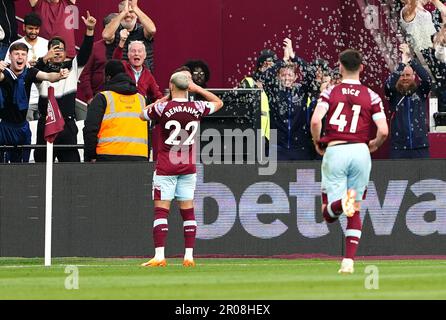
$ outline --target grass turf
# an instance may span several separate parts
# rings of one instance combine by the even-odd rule
[[[169,300],[277,300],[320,299],[446,299],[446,260],[406,260],[356,261],[354,275],[337,275],[339,261],[314,259],[295,260],[275,259],[197,259],[197,268],[184,268],[180,259],[168,259],[169,265],[165,268],[145,268],[139,266],[145,259],[54,258],[52,267],[43,267],[43,259],[7,258],[0,258],[0,300],[13,299],[146,299]],[[64,272],[67,265],[77,266],[79,271],[79,290],[65,290],[65,282],[68,275]],[[377,266],[379,273],[379,289],[366,289],[370,274],[365,272],[367,266]]]

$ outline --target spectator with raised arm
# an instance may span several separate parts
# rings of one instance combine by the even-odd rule
[[[107,61],[112,58],[114,49],[114,39],[111,41],[106,41],[102,39],[94,43],[92,53],[80,76],[78,92],[77,97],[81,100],[87,102],[88,105],[97,93],[102,91],[104,87],[104,71]],[[103,23],[104,27],[111,22],[112,19],[117,16],[117,13],[111,13],[104,18]]]
[[[402,61],[388,79],[385,85],[385,94],[390,103],[390,110],[392,111],[391,122],[391,143],[390,158],[396,159],[430,158],[429,148],[427,119],[426,114],[427,100],[432,86],[431,79],[428,73],[418,61],[411,57],[409,46],[407,44],[403,44],[399,47],[402,54]],[[421,81],[419,86],[416,81],[416,74],[420,77]]]
[[[29,49],[28,58],[28,63],[30,67],[34,67],[37,63],[37,59],[46,55],[48,51],[48,41],[45,39],[39,36],[40,31],[40,27],[42,23],[40,16],[33,12],[32,12],[25,16],[24,21],[23,29],[25,36],[12,44],[23,43],[27,45]],[[34,83],[31,89],[31,93],[27,117],[27,121],[38,120],[40,116],[38,109],[39,92],[37,88]],[[5,62],[10,63],[9,49],[6,55]]]
[[[71,16],[71,15],[75,16],[70,8],[76,4],[76,0],[29,0],[31,6],[35,12],[39,14],[43,22],[41,27],[40,34],[43,38],[49,39],[58,36],[64,39],[66,46],[66,56],[71,59],[76,56],[75,41],[75,33],[76,23]]]
[[[402,0],[404,5],[400,13],[400,24],[405,31],[410,37],[409,41],[415,51],[427,49],[432,46],[432,37],[436,32],[436,30],[432,18],[432,14],[423,7],[431,1],[429,0]]]
[[[31,145],[31,133],[29,124],[26,118],[29,104],[29,99],[32,83],[44,81],[53,82],[65,79],[68,75],[68,69],[61,69],[56,73],[46,73],[32,67],[27,67],[28,54],[29,48],[25,43],[18,42],[12,45],[10,49],[10,64],[0,60],[0,145]],[[30,150],[17,150],[0,153],[0,162],[29,162]]]
[[[148,103],[154,102],[163,96],[156,81],[151,72],[144,62],[147,56],[145,44],[140,41],[132,41],[128,46],[128,61],[123,60],[123,62],[126,72],[136,84],[138,89],[138,92],[146,98]],[[123,52],[128,39],[129,33],[126,29],[121,29],[119,36],[119,43],[114,52],[113,59],[117,59],[119,60],[123,59]]]
[[[309,65],[302,59],[296,56],[290,39],[286,38],[284,41],[284,58],[266,71],[264,79],[264,88],[269,98],[271,129],[277,130],[277,145],[270,144],[270,152],[277,152],[277,159],[285,161],[294,160],[311,160],[316,157],[316,153],[311,138],[308,120],[311,114],[307,105],[309,94],[314,78],[314,73],[309,73]],[[297,83],[297,66],[299,66],[303,74],[303,81]]]
[[[139,8],[137,0],[124,0],[119,5],[119,15],[114,18],[103,30],[102,36],[105,41],[115,41],[115,45],[117,46],[121,39],[120,32],[124,29],[128,31],[128,35],[123,47],[123,59],[127,61],[129,60],[128,53],[128,49],[130,42],[136,41],[140,41],[145,45],[146,56],[144,62],[147,67],[153,72],[154,68],[153,57],[153,46],[154,36],[156,32],[156,28],[154,22]],[[137,23],[138,19],[141,24]]]
[[[67,60],[64,39],[58,37],[54,38],[49,41],[49,51],[46,56],[38,60],[36,67],[43,71],[59,70],[65,68],[70,70],[70,76],[67,78],[53,85],[57,101],[65,121],[65,125],[64,129],[57,137],[54,144],[73,145],[77,145],[77,135],[78,131],[76,123],[76,96],[78,85],[78,81],[82,68],[88,61],[93,47],[94,31],[96,20],[87,10],[87,17],[82,17],[86,27],[86,31],[83,42],[78,55],[73,60]],[[45,145],[44,132],[48,101],[48,88],[50,85],[46,80],[38,86],[40,93],[39,106],[39,110],[42,116],[38,121],[37,132],[37,145]],[[54,153],[59,162],[79,162],[81,158],[77,149],[55,149]],[[35,162],[44,162],[46,159],[46,153],[45,149],[37,149],[34,154]]]

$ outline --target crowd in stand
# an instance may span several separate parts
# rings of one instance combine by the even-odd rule
[[[157,29],[155,23],[138,5],[138,0],[127,0],[120,2],[116,13],[111,13],[104,18],[102,24],[102,40],[93,41],[97,20],[89,14],[82,18],[86,26],[86,32],[80,49],[76,52],[75,45],[74,28],[66,23],[70,5],[75,5],[77,0],[29,0],[30,12],[24,17],[23,37],[19,39],[15,11],[15,0],[0,0],[0,71],[5,75],[0,83],[0,145],[30,145],[28,121],[37,120],[37,144],[44,145],[44,130],[48,99],[48,86],[54,87],[56,99],[65,121],[64,131],[56,139],[55,144],[76,145],[78,132],[75,109],[76,97],[88,103],[84,132],[86,162],[96,158],[97,138],[107,105],[115,102],[105,94],[96,100],[97,94],[113,88],[123,95],[139,95],[144,98],[144,104],[149,104],[160,99],[165,99],[153,74],[154,64],[153,43]],[[409,43],[400,45],[401,62],[383,86],[391,110],[391,158],[429,158],[429,149],[426,105],[434,83],[440,105],[446,105],[446,24],[435,24],[431,14],[425,7],[428,3],[435,5],[440,21],[446,21],[446,7],[441,0],[402,0],[400,6],[400,25]],[[313,144],[310,131],[310,119],[320,94],[329,86],[339,84],[342,80],[336,68],[330,68],[327,60],[319,59],[309,63],[296,55],[291,39],[285,38],[282,58],[268,48],[260,53],[254,73],[241,81],[241,88],[262,88],[261,109],[262,136],[269,142],[271,129],[277,133],[277,138],[269,144],[269,150],[277,153],[278,160],[305,160],[320,159]],[[189,73],[194,82],[205,89],[210,78],[209,66],[203,60],[190,60],[185,62],[183,70]],[[55,156],[59,161],[77,162],[81,159],[76,149],[56,149]],[[12,156],[7,152],[2,151],[3,162],[28,162],[29,154],[23,152],[21,157]],[[11,57],[21,50],[26,51],[26,68],[13,68],[13,64],[22,63],[21,58]],[[59,74],[61,79],[55,82],[34,75],[38,71],[50,74]],[[37,149],[34,154],[35,162],[45,161],[44,149]],[[108,67],[109,78],[104,77],[108,61],[114,61]],[[153,130],[153,144],[156,150],[156,130]],[[150,152],[142,157],[137,155],[137,159],[150,159]],[[16,107],[15,116],[6,114]],[[19,98],[27,100],[25,109]],[[17,42],[26,45],[16,47]],[[29,85],[30,92],[24,89]]]

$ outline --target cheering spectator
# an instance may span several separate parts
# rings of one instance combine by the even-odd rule
[[[11,44],[18,39],[17,30],[17,24],[15,16],[15,0],[0,0],[0,60],[4,60],[8,49]]]
[[[402,61],[386,82],[385,87],[385,93],[390,102],[390,109],[393,113],[391,120],[391,145],[390,158],[395,159],[430,158],[429,150],[428,131],[426,120],[426,111],[427,101],[431,88],[431,80],[429,75],[420,63],[415,59],[411,58],[410,50],[407,44],[403,44],[399,47],[402,54]],[[415,79],[415,72],[421,79],[421,83],[418,85]]]
[[[123,47],[124,48],[123,55],[123,59],[127,61],[129,60],[127,48],[130,42],[136,41],[140,41],[144,44],[146,53],[145,62],[146,66],[153,72],[154,68],[153,57],[153,46],[154,36],[156,32],[156,28],[154,23],[138,6],[138,0],[124,0],[119,5],[119,15],[114,18],[104,29],[102,34],[104,41],[115,41],[115,45],[116,47],[121,40],[120,33],[123,28],[129,32],[126,42]],[[137,23],[138,18],[141,24]]]
[[[87,10],[87,18],[82,17],[86,27],[86,33],[78,55],[72,60],[67,60],[66,55],[64,39],[56,37],[49,41],[49,51],[47,55],[38,61],[36,65],[37,68],[44,71],[51,70],[58,70],[62,67],[70,70],[69,77],[53,85],[55,92],[56,99],[65,122],[64,130],[57,137],[54,144],[73,145],[77,145],[77,130],[75,110],[77,86],[81,68],[87,63],[93,46],[94,30],[96,23],[96,19],[90,15]],[[37,132],[37,145],[45,145],[44,132],[48,101],[48,88],[50,84],[46,80],[38,86],[40,93],[39,106],[39,110],[42,116],[38,121]],[[54,153],[59,162],[79,162],[80,158],[78,150],[68,149],[55,149]],[[34,154],[36,162],[41,162],[45,161],[45,149],[37,149]]]
[[[400,13],[400,24],[410,37],[410,42],[416,51],[426,49],[432,46],[432,41],[431,37],[436,33],[436,29],[432,20],[432,14],[423,7],[431,0],[403,0],[404,6]]]
[[[87,102],[89,104],[95,95],[103,90],[104,82],[104,69],[107,61],[111,59],[113,55],[114,45],[114,41],[106,41],[102,39],[94,43],[93,48],[93,52],[83,70],[80,77],[79,82],[78,98],[83,101]],[[119,14],[113,13],[105,17],[103,21],[104,28],[114,18]]]
[[[143,42],[139,41],[134,41],[129,44],[128,55],[129,61],[123,61],[123,63],[127,73],[136,84],[139,92],[141,94],[146,98],[148,103],[154,102],[154,101],[159,99],[163,96],[156,81],[148,67],[144,63],[146,56],[146,48]],[[114,50],[113,59],[121,60],[123,57],[123,49],[128,40],[129,32],[125,29],[121,29],[119,37],[120,39],[118,47]]]
[[[35,66],[38,58],[40,58],[46,55],[48,51],[48,41],[40,36],[39,38],[40,27],[42,23],[41,19],[38,14],[32,12],[25,16],[23,29],[25,36],[12,44],[23,43],[27,45],[29,49],[28,56],[28,63],[30,67]],[[38,109],[39,92],[35,84],[32,84],[30,96],[29,107],[27,115],[27,120],[30,121],[39,119],[40,115]],[[9,48],[4,62],[11,63],[10,59]]]
[[[43,38],[49,39],[58,36],[64,39],[66,46],[66,56],[71,59],[76,56],[75,41],[75,25],[70,25],[68,22],[72,20],[70,16],[72,12],[69,7],[76,4],[76,0],[29,0],[31,6],[35,12],[39,14],[42,19],[43,23],[41,27],[40,34]]]
[[[284,60],[279,61],[272,67],[266,71],[264,87],[269,98],[270,111],[271,129],[277,129],[277,145],[270,144],[270,152],[277,152],[277,160],[311,160],[316,157],[316,153],[312,143],[309,124],[308,120],[311,113],[307,106],[308,99],[311,86],[314,80],[314,73],[310,73],[308,64],[303,60],[295,55],[291,40],[287,38],[284,41]],[[304,75],[304,79],[301,83],[297,83],[297,65],[299,65]]]
[[[67,69],[61,69],[56,73],[48,73],[42,72],[35,68],[27,68],[28,45],[20,42],[12,45],[10,49],[10,64],[0,60],[0,145],[27,145],[31,144],[31,133],[28,121],[26,119],[29,97],[32,83],[43,81],[55,82],[67,77],[68,73]],[[6,152],[6,158],[3,152],[0,153],[0,162],[28,162],[30,154],[29,150],[15,150]]]

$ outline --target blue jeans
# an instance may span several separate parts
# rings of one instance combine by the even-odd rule
[[[14,146],[15,145],[31,145],[31,133],[28,121],[21,123],[17,124],[13,123],[9,123],[5,121],[0,121],[0,145]],[[6,163],[29,162],[30,154],[30,149],[18,149],[16,150],[12,150],[6,151],[2,150],[0,153],[0,163]]]

